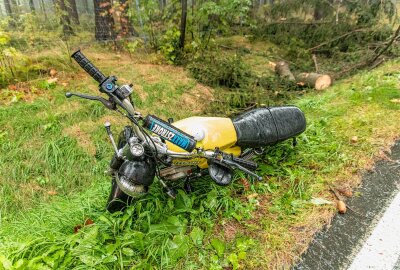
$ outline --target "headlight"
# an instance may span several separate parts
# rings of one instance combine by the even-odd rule
[[[144,150],[145,152],[143,145],[142,145],[139,143],[134,143],[130,145],[130,150],[132,155],[136,157],[139,157],[144,155]]]

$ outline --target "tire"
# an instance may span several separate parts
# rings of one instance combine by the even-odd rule
[[[119,211],[121,211],[132,203],[133,198],[122,191],[117,184],[114,175],[111,180],[111,189],[106,206],[106,210],[112,213]],[[126,126],[119,136],[117,146],[119,150],[127,143],[126,138],[130,137],[133,131],[130,126]],[[119,167],[122,163],[118,165],[115,162],[115,158],[112,158],[110,166],[112,167],[117,166]],[[112,169],[117,169],[116,167]]]
[[[114,177],[112,179],[111,188],[111,192],[110,192],[106,207],[107,211],[111,212],[112,213],[123,210],[128,206],[130,205],[133,199],[133,198],[122,191],[117,184]]]

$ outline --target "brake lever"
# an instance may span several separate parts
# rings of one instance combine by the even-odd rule
[[[253,176],[254,177],[259,181],[263,180],[263,178],[255,173],[251,171],[237,163],[233,161],[226,159],[223,160],[226,164],[236,168],[244,172],[249,175]]]
[[[79,93],[72,93],[68,92],[64,95],[68,98],[75,96],[85,99],[98,101],[102,103],[105,107],[111,110],[116,110],[116,106],[115,102],[108,100],[98,96],[92,96]]]

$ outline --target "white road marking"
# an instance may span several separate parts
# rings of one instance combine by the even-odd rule
[[[377,270],[392,270],[395,266],[400,256],[400,192],[395,197],[374,229],[372,233],[354,259],[348,270],[366,270],[370,269]]]

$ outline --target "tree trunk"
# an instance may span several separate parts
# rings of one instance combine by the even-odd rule
[[[71,26],[71,22],[69,17],[68,15],[68,11],[64,1],[66,0],[56,0],[56,11],[60,18],[60,23],[62,24],[63,28],[63,32],[65,36],[69,36],[73,34],[73,30]]]
[[[40,0],[39,4],[40,4],[41,11],[43,12],[46,22],[48,18],[47,16],[47,13],[45,7],[44,0]]]
[[[115,31],[114,27],[115,23],[112,14],[109,12],[112,6],[110,0],[94,0],[95,25],[95,36],[96,40],[102,41],[111,40],[115,40]]]
[[[281,78],[286,79],[289,81],[295,81],[295,77],[294,76],[290,70],[288,63],[285,62],[285,61],[281,61],[277,63],[276,62],[275,71]]]
[[[330,76],[328,75],[321,74],[315,73],[301,73],[296,76],[296,78],[297,84],[303,86],[311,87],[316,89],[317,90],[322,90],[327,88],[332,84],[332,80]]]
[[[120,16],[120,20],[121,30],[120,35],[123,36],[138,36],[137,32],[135,30],[131,21],[130,22],[129,13],[129,2],[126,0],[119,0],[120,4],[121,13]]]
[[[4,0],[5,11],[6,11],[7,16],[12,16],[13,13],[12,12],[10,1],[11,0]]]
[[[90,12],[88,2],[88,0],[83,0],[83,4],[85,12],[89,14]]]
[[[181,16],[180,34],[180,39],[179,46],[182,50],[184,48],[185,40],[186,25],[187,11],[187,0],[181,0],[182,11]]]
[[[74,23],[78,25],[80,24],[78,12],[76,2],[76,0],[68,0],[67,8],[69,16],[71,17]]]
[[[34,1],[33,0],[29,0],[29,6],[32,13],[35,13],[36,10],[35,9]]]
[[[17,0],[11,0],[11,4],[10,6],[12,11],[12,15],[15,16],[19,14],[19,6],[17,2],[15,1]]]
[[[19,6],[16,0],[11,0],[11,7],[13,16],[15,16],[19,14]]]
[[[140,27],[143,29],[144,26],[142,17],[141,15],[140,4],[139,0],[135,0],[136,5],[136,9],[139,17]]]

